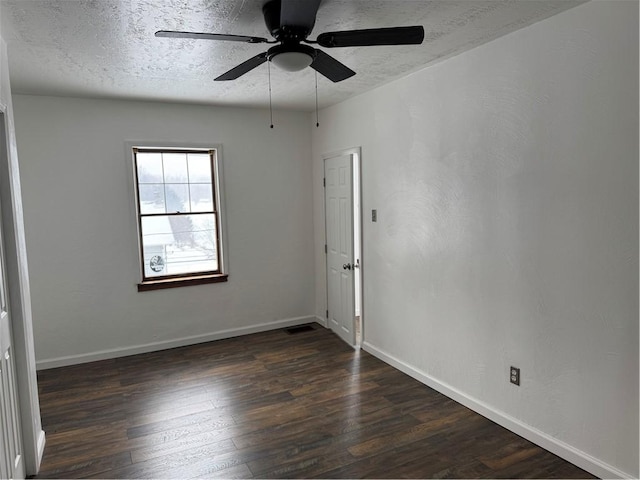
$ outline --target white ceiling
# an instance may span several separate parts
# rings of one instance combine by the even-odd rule
[[[153,33],[159,29],[197,31],[269,37],[261,12],[262,0],[1,0],[0,9],[3,36],[8,46],[13,93],[155,100],[241,106],[269,106],[267,63],[233,82],[213,82],[214,78],[243,61],[267,49],[268,45],[210,41],[156,38]],[[331,105],[402,76],[580,4],[584,0],[322,0],[311,39],[325,31],[411,25],[424,25],[425,43],[417,46],[400,46],[337,48],[326,51],[357,72],[356,76],[336,84],[318,75],[319,107]],[[310,110],[315,107],[315,82],[313,69],[292,73],[282,72],[271,66],[273,107]]]

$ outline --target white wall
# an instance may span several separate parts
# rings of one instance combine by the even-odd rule
[[[638,475],[638,2],[594,2],[587,3],[385,86],[320,112],[320,129],[313,127],[316,312],[321,317],[326,305],[323,235],[322,153],[362,146],[364,230],[364,348],[523,433],[600,475]],[[522,385],[517,388],[508,381],[509,365],[521,367]],[[370,223],[370,209],[378,209],[378,223]]]
[[[72,363],[208,339],[238,333],[280,325],[300,323],[313,313],[313,239],[310,146],[308,114],[275,112],[276,128],[270,130],[268,112],[259,110],[16,95],[14,99],[18,149],[21,163],[27,247],[30,257],[36,354],[40,367]],[[226,199],[229,282],[138,293],[139,270],[132,197],[127,184],[132,168],[125,158],[125,141],[154,141],[222,145]]]

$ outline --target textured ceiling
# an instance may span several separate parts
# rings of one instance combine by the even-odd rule
[[[233,82],[213,82],[214,78],[243,61],[265,50],[269,45],[158,38],[153,33],[160,29],[198,31],[269,37],[261,12],[263,0],[1,0],[0,13],[3,36],[8,46],[13,93],[155,100],[243,106],[269,106],[267,63]],[[362,47],[331,49],[329,53],[357,72],[356,76],[336,84],[318,75],[319,102],[321,107],[331,105],[402,76],[580,4],[585,0],[322,0],[311,39],[325,31],[411,25],[424,25],[426,42],[417,46]],[[315,108],[315,72],[308,68],[301,72],[287,73],[271,67],[274,107],[307,110]]]

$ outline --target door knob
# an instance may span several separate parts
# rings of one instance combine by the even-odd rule
[[[347,264],[343,264],[343,269],[347,270],[351,270],[352,269],[352,265],[348,263]]]

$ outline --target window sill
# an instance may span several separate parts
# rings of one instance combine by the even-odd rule
[[[214,283],[228,282],[228,274],[217,274],[213,275],[186,277],[147,281],[137,284],[138,292],[149,291],[163,289]]]

